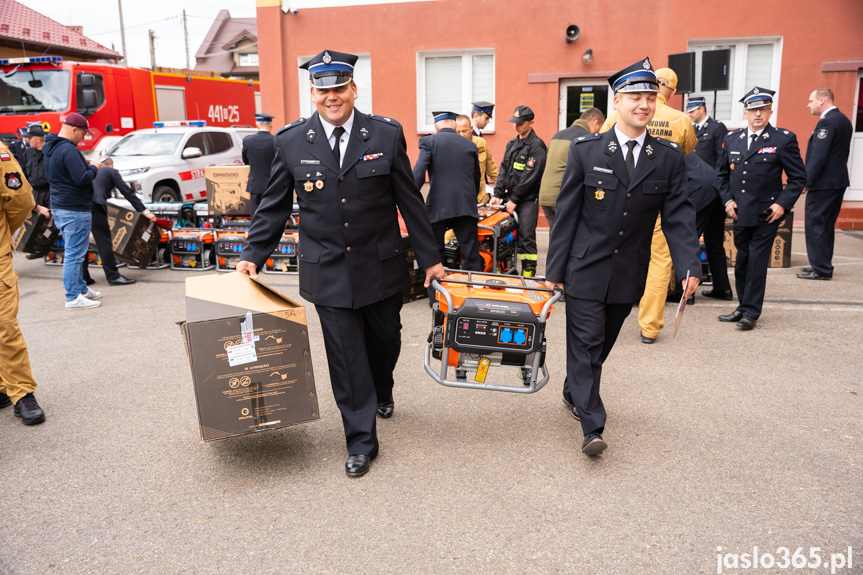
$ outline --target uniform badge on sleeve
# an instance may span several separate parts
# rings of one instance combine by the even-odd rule
[[[598,200],[603,200],[605,195],[605,194],[604,190],[596,190],[595,193],[595,198]]]
[[[0,152],[0,161],[10,161],[12,160],[12,156],[8,153],[4,152]]]
[[[20,174],[16,172],[10,172],[5,174],[5,184],[8,189],[12,190],[16,190],[22,187],[22,182]]]
[[[533,168],[535,164],[535,158],[531,157],[527,160],[527,167],[529,168]]]
[[[826,138],[828,134],[828,130],[825,128],[821,128],[815,136],[819,139],[824,139]]]

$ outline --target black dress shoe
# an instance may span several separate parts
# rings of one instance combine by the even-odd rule
[[[120,275],[117,279],[109,281],[109,285],[114,286],[130,285],[136,283],[137,280],[124,277],[125,276]]]
[[[14,407],[14,416],[21,418],[24,425],[34,425],[45,421],[45,414],[37,402],[32,392],[27,394],[16,403]]]
[[[392,417],[394,412],[394,403],[391,399],[389,402],[378,403],[376,410],[376,415],[383,419],[387,419]]]
[[[0,409],[7,407],[12,405],[11,399],[5,393],[1,392],[0,393]]]
[[[733,300],[733,295],[731,290],[722,290],[710,289],[712,290],[702,291],[701,295],[704,297],[729,301]]]
[[[599,455],[607,448],[607,444],[599,433],[590,433],[585,436],[582,446],[582,452],[587,455]]]
[[[656,342],[656,338],[653,338],[646,336],[642,333],[641,338],[641,342],[644,344],[652,344]]]
[[[719,315],[718,320],[722,322],[737,322],[741,320],[744,316],[742,310],[735,310],[732,314],[724,315]]]
[[[736,326],[741,330],[751,330],[756,326],[757,319],[748,316],[744,316],[737,322]]]
[[[45,256],[38,254],[31,253],[26,255],[26,259],[29,260],[41,259]]]
[[[797,274],[797,277],[801,279],[814,280],[831,280],[832,276],[823,275],[813,270],[812,272],[801,274]]]
[[[349,477],[360,477],[366,474],[370,469],[370,462],[375,457],[364,454],[359,454],[357,455],[349,455],[345,465],[346,475]]]
[[[92,285],[96,283],[96,281],[90,277],[86,277],[85,279],[84,277],[85,284],[88,286]]]
[[[804,273],[810,273],[814,271],[815,270],[811,267],[801,267],[800,270]]]
[[[576,421],[580,421],[580,416],[579,416],[575,407],[571,401],[565,396],[563,398],[563,402],[569,412]]]

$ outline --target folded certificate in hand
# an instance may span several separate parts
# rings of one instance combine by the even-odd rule
[[[688,285],[688,281],[690,277],[690,273],[688,270],[683,286],[684,293],[681,297],[675,316],[674,337],[676,337],[683,315],[686,303],[687,298],[685,294],[685,291]]]

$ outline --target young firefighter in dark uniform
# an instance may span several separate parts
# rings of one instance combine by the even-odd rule
[[[536,275],[537,260],[536,227],[539,207],[538,199],[546,158],[546,145],[533,131],[534,114],[528,106],[517,106],[509,122],[513,123],[517,136],[508,142],[496,185],[490,205],[504,204],[508,212],[517,214],[518,222],[519,254],[521,261],[523,277]]]
[[[256,115],[256,125],[259,131],[255,134],[244,138],[242,146],[242,157],[243,163],[250,166],[247,188],[250,195],[250,216],[253,216],[260,202],[261,197],[266,190],[274,155],[274,138],[272,134],[272,122],[273,116],[261,113]]]
[[[711,201],[703,206],[697,206],[697,220],[696,227],[699,234],[703,233],[706,251],[711,273],[713,286],[710,290],[702,291],[702,295],[709,298],[724,300],[732,300],[733,296],[728,276],[724,243],[726,214],[720,198],[717,194]],[[691,96],[686,107],[686,111],[692,121],[697,139],[695,152],[710,168],[715,170],[724,139],[728,131],[724,124],[710,117],[706,110],[706,99],[702,96]]]
[[[565,289],[567,329],[567,381],[564,396],[574,416],[580,420],[584,435],[582,453],[596,456],[608,447],[602,436],[606,420],[606,412],[599,394],[602,367],[634,302],[641,298],[646,282],[653,232],[658,213],[662,213],[662,230],[669,246],[678,280],[683,282],[690,273],[684,297],[692,294],[700,281],[701,264],[697,256],[698,242],[695,230],[695,211],[689,199],[683,154],[680,145],[650,136],[646,129],[656,110],[657,78],[647,58],[609,77],[619,118],[613,129],[604,133],[578,137],[572,144],[556,207],[556,222],[551,236],[546,274],[547,286]]]
[[[478,212],[476,201],[476,192],[480,184],[481,174],[478,158],[478,147],[454,131],[456,114],[452,112],[433,112],[436,134],[422,137],[419,142],[420,153],[413,170],[414,181],[418,189],[424,184],[427,171],[429,175],[430,189],[426,202],[435,240],[443,259],[444,237],[447,229],[453,229],[461,250],[463,270],[482,271],[484,266],[479,253],[479,243],[477,233]],[[434,300],[434,294],[430,292],[430,298]]]
[[[238,271],[255,277],[277,245],[292,210],[295,193],[300,210],[299,277],[300,294],[315,305],[321,322],[333,394],[342,416],[349,456],[345,468],[348,477],[364,476],[379,451],[375,417],[387,418],[393,414],[393,373],[400,351],[402,291],[410,281],[397,216],[397,207],[406,223],[418,264],[426,269],[426,288],[432,277],[443,277],[443,270],[422,197],[414,183],[401,126],[391,118],[361,113],[353,107],[358,94],[352,71],[358,56],[325,50],[300,67],[310,72],[311,91],[317,110],[309,119],[299,119],[281,129],[275,137],[275,154],[268,186],[252,222]]]
[[[735,282],[739,305],[733,313],[717,317],[721,322],[735,322],[740,330],[752,330],[761,314],[771,251],[780,222],[786,211],[792,209],[806,182],[806,173],[795,134],[787,130],[773,128],[768,122],[772,114],[773,92],[756,86],[741,99],[749,127],[733,131],[726,136],[718,164],[718,186],[726,212],[734,221],[734,242],[737,249],[735,264]],[[782,172],[787,175],[787,184],[783,190]]]

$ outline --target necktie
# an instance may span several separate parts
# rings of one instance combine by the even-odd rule
[[[344,134],[346,130],[341,126],[336,126],[333,131],[333,135],[335,136],[335,144],[333,148],[333,151],[337,166],[341,167],[340,139],[342,134]]]
[[[637,140],[631,140],[626,143],[629,149],[625,162],[628,175],[631,180],[635,169],[634,149],[637,144]]]
[[[751,148],[751,147],[755,140],[758,136],[757,134],[751,134],[750,137],[749,146],[748,144],[748,149]]]

